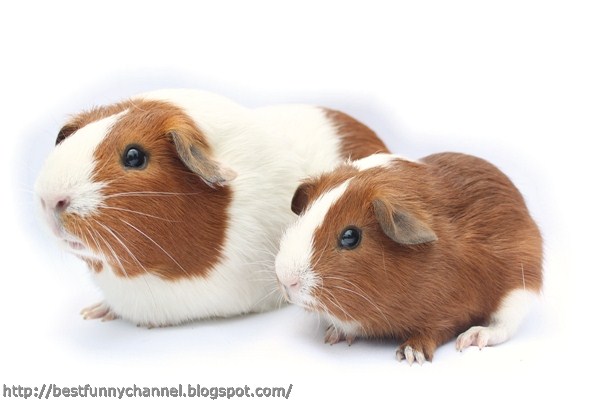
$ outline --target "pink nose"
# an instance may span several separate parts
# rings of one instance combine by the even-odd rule
[[[295,276],[291,277],[289,277],[289,278],[282,281],[282,284],[285,285],[283,286],[292,290],[297,290],[299,286],[299,277]]]
[[[297,295],[300,290],[301,285],[300,284],[300,278],[297,276],[290,276],[279,280],[281,284],[286,300],[291,301],[294,295]]]
[[[64,212],[69,206],[71,201],[68,196],[60,195],[53,196],[48,196],[40,198],[42,206],[46,211],[55,213],[59,214]]]

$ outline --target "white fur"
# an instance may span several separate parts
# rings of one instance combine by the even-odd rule
[[[324,193],[314,201],[302,216],[291,226],[287,230],[281,240],[279,252],[276,257],[275,262],[276,273],[281,282],[297,280],[300,284],[296,291],[289,291],[291,302],[301,305],[311,305],[314,301],[311,295],[311,291],[318,283],[319,278],[312,269],[311,261],[314,254],[314,233],[322,224],[329,210],[345,193],[352,179],[348,179],[336,187]]]
[[[66,211],[84,217],[96,212],[103,200],[100,192],[105,183],[92,181],[92,177],[96,164],[94,157],[94,152],[115,123],[125,112],[90,123],[62,141],[49,156],[35,184],[36,195],[41,199],[50,199],[58,197],[67,197],[71,199],[69,207]]]
[[[125,112],[120,113],[91,123],[63,140],[48,157],[42,170],[36,181],[34,189],[39,211],[61,246],[78,255],[93,258],[99,258],[90,252],[73,233],[65,231],[60,222],[59,216],[54,207],[59,199],[69,199],[69,205],[64,212],[76,214],[83,217],[96,213],[103,202],[101,191],[107,182],[96,182],[92,179],[96,164],[94,157],[94,152],[98,146],[104,139],[111,128]]]
[[[489,326],[485,327],[481,326],[476,326],[472,327],[458,337],[456,343],[457,349],[461,350],[472,345],[476,345],[480,348],[502,343],[510,338],[515,333],[537,295],[536,293],[525,289],[516,289],[506,295],[497,311],[492,314]]]
[[[378,153],[363,158],[355,161],[351,161],[351,165],[355,167],[360,171],[378,167],[382,167],[386,168],[391,167],[394,160],[403,160],[411,162],[416,162],[394,154],[382,153]]]
[[[325,314],[325,318],[329,320],[335,331],[342,336],[348,339],[352,340],[357,337],[364,335],[364,331],[361,326],[357,321],[345,321],[341,320],[330,314]]]
[[[199,318],[230,315],[253,311],[261,311],[275,306],[278,295],[273,289],[275,282],[273,261],[282,230],[296,218],[290,209],[291,197],[302,178],[331,169],[343,160],[340,153],[341,144],[337,131],[322,109],[312,106],[292,105],[247,109],[221,96],[194,90],[164,90],[144,94],[135,97],[166,101],[183,109],[201,129],[214,152],[213,157],[226,167],[236,171],[237,177],[229,183],[233,194],[232,204],[228,210],[229,220],[221,261],[207,278],[187,279],[176,282],[162,280],[154,276],[144,275],[131,279],[118,277],[107,268],[95,278],[106,296],[107,303],[120,315],[139,323],[161,325]],[[80,168],[63,155],[50,155],[57,165],[51,169],[63,171]],[[82,130],[65,141],[85,141]],[[99,134],[95,139],[96,144],[104,138]],[[54,187],[54,182],[48,182],[48,187]]]
[[[95,281],[104,294],[104,303],[117,315],[141,325],[158,326],[180,323],[203,318],[220,316],[221,317],[240,314],[250,311],[262,311],[272,308],[274,299],[264,297],[275,289],[274,284],[270,286],[265,284],[263,275],[252,276],[251,270],[247,272],[228,268],[215,268],[207,278],[199,277],[168,281],[153,275],[145,274],[130,278],[117,276],[107,264],[101,272],[93,275]],[[268,290],[257,290],[257,285],[270,289]]]

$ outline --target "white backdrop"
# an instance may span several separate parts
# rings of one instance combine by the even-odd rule
[[[293,386],[290,398],[393,396],[496,398],[597,392],[593,365],[598,361],[598,263],[596,255],[598,220],[597,138],[600,134],[600,14],[593,2],[510,1],[498,2],[399,2],[392,8],[385,2],[254,1],[248,2],[122,2],[24,2],[0,5],[0,109],[4,155],[1,159],[3,213],[1,225],[3,262],[0,268],[0,385],[116,385]],[[409,367],[394,360],[395,343],[359,341],[351,346],[322,344],[323,329],[312,315],[291,306],[275,312],[164,329],[143,330],[125,322],[82,321],[78,310],[100,299],[81,262],[55,248],[32,213],[32,184],[67,115],[95,105],[115,101],[139,92],[164,87],[193,87],[219,92],[249,107],[284,102],[320,104],[350,113],[377,131],[393,150],[414,158],[445,150],[467,152],[489,159],[505,171],[522,191],[545,236],[545,288],[543,296],[512,341],[496,347],[457,353],[450,342],[438,350],[432,364]]]

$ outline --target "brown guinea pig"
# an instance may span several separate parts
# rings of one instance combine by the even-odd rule
[[[306,181],[296,190],[291,209],[301,217],[284,233],[276,260],[277,277],[289,301],[325,315],[331,322],[324,340],[332,344],[344,339],[350,343],[355,337],[392,337],[401,341],[395,355],[399,360],[406,359],[409,363],[431,361],[436,348],[457,335],[456,348],[461,350],[471,345],[482,347],[504,342],[516,331],[533,297],[540,292],[542,284],[542,239],[538,228],[530,216],[522,195],[505,175],[490,163],[472,156],[454,153],[433,154],[416,162],[388,154],[377,154],[340,166],[334,171]]]

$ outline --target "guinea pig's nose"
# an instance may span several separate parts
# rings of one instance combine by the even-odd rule
[[[279,281],[283,285],[284,296],[288,301],[292,301],[293,295],[298,293],[300,290],[300,278],[297,276],[291,276]]]
[[[40,198],[41,204],[43,208],[51,212],[59,214],[63,213],[70,206],[71,200],[69,196],[63,195],[53,195]]]
[[[294,277],[293,279],[288,282],[287,286],[291,289],[294,290],[298,288],[299,286],[299,279],[298,277]]]
[[[281,282],[286,289],[297,290],[299,286],[299,277],[295,276],[288,277],[288,278],[281,281]]]

